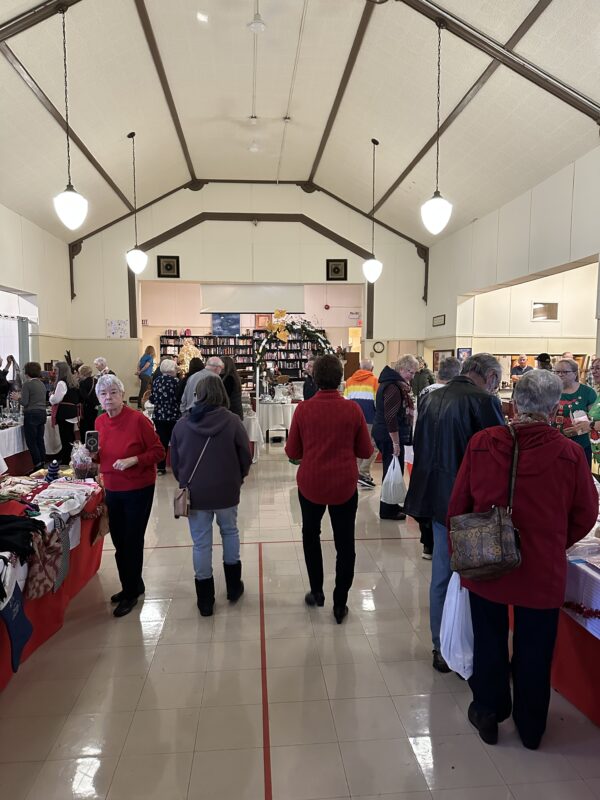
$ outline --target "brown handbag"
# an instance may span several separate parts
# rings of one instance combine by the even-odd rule
[[[193,478],[210,440],[209,436],[203,448],[192,472],[185,486],[178,489],[175,494],[174,499],[174,517],[177,519],[181,517],[189,517],[191,506],[190,484]]]
[[[494,506],[488,512],[471,512],[450,518],[450,537],[452,545],[451,569],[465,578],[475,580],[493,580],[517,568],[521,563],[520,543],[519,534],[512,521],[512,511],[519,450],[517,434],[513,426],[508,426],[514,441],[509,485],[508,504],[506,508]]]

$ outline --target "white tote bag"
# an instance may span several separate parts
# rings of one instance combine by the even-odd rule
[[[382,484],[380,502],[393,505],[400,504],[404,502],[407,492],[398,457],[393,455],[392,460]]]
[[[466,680],[471,677],[473,670],[473,646],[474,642],[469,593],[467,589],[461,587],[459,574],[454,571],[449,583],[443,610],[440,635],[441,643],[441,653],[451,670],[457,673]]]

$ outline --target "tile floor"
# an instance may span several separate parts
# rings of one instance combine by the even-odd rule
[[[173,478],[160,478],[153,517],[148,532],[144,575],[147,596],[129,617],[115,621],[107,600],[118,584],[109,541],[100,572],[72,604],[64,628],[29,660],[0,697],[0,797],[15,800],[53,800],[106,798],[112,800],[338,800],[345,797],[396,800],[588,800],[600,797],[600,730],[554,693],[548,729],[541,751],[524,751],[510,722],[502,725],[499,746],[485,747],[467,722],[468,686],[454,675],[441,675],[431,670],[427,604],[430,563],[421,560],[417,527],[412,523],[379,522],[377,515],[378,491],[360,490],[356,575],[347,622],[337,627],[331,614],[330,595],[325,609],[308,610],[302,603],[306,582],[300,539],[300,516],[292,467],[276,445],[263,453],[244,489],[240,513],[246,594],[234,608],[225,603],[219,546],[215,552],[218,600],[214,618],[200,619],[195,604],[187,523],[172,519],[170,500]],[[323,531],[327,590],[331,592],[334,551],[327,523]],[[265,772],[263,692],[268,694],[268,768]],[[264,687],[261,640],[261,578],[266,658]]]

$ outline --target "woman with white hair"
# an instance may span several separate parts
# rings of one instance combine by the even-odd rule
[[[74,432],[79,415],[80,394],[68,363],[60,360],[56,365],[56,385],[54,391],[49,398],[52,409],[52,421],[58,426],[61,443],[61,449],[59,460],[62,465],[68,465],[70,461],[72,446],[75,439]]]
[[[98,377],[101,375],[105,375],[109,374],[114,375],[115,373],[109,369],[106,359],[103,357],[97,357],[93,362],[96,369],[98,373]]]
[[[173,429],[180,415],[177,394],[178,382],[177,377],[177,363],[170,359],[164,359],[160,365],[160,373],[153,382],[149,401],[154,405],[153,420],[159,437],[164,448],[167,453]],[[166,457],[158,465],[158,473],[162,475],[166,474]]]
[[[462,585],[469,590],[474,636],[473,676],[468,681],[474,697],[467,716],[487,744],[496,744],[498,737],[498,724],[512,715],[523,745],[537,750],[546,726],[550,695],[550,673],[560,611],[565,595],[567,568],[565,550],[586,535],[595,523],[598,511],[598,499],[583,449],[551,426],[560,402],[562,387],[558,377],[544,370],[525,373],[514,388],[515,417],[511,423],[518,447],[512,518],[519,533],[522,562],[518,568],[492,580],[462,580]],[[448,509],[448,518],[472,512],[487,512],[494,507],[507,507],[509,482],[514,445],[509,426],[493,426],[476,433],[470,440],[456,478]],[[515,607],[511,659],[509,653],[509,606]]]
[[[120,618],[131,612],[137,602],[138,596],[145,592],[142,576],[144,541],[145,532],[152,508],[156,478],[156,464],[165,458],[165,451],[151,422],[140,412],[124,405],[124,385],[116,376],[108,374],[99,377],[95,392],[105,413],[96,419],[96,429],[99,435],[99,464],[105,487],[111,537],[115,548],[115,557],[122,589],[111,597],[111,602],[118,604],[113,615]]]

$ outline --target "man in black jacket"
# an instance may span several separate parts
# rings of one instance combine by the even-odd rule
[[[472,356],[463,363],[461,374],[443,387],[424,396],[420,405],[414,440],[414,461],[409,488],[404,506],[405,512],[416,518],[428,518],[433,520],[434,546],[430,592],[430,623],[433,645],[433,667],[441,672],[448,672],[449,668],[440,653],[440,632],[442,612],[447,588],[451,575],[446,523],[448,505],[454,482],[469,441],[474,434],[488,427],[504,424],[500,401],[495,397],[502,375],[501,364],[491,354],[481,353]]]

